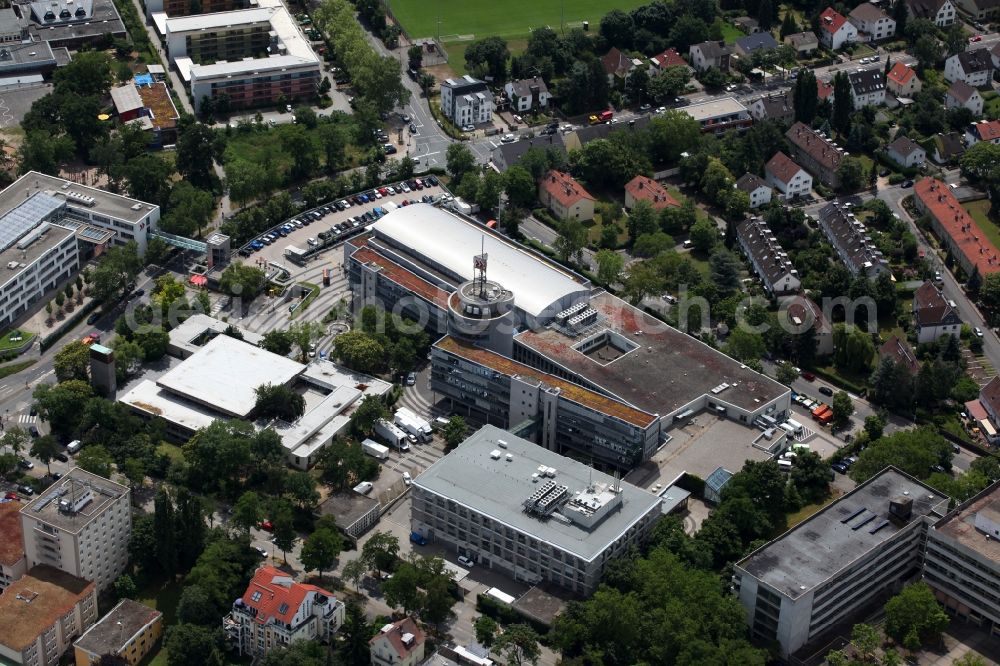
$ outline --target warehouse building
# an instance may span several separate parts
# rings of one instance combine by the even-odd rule
[[[478,566],[496,569],[526,584],[550,583],[584,595],[594,592],[608,563],[642,541],[661,515],[661,499],[654,495],[493,426],[486,425],[412,481],[411,530],[475,561]]]

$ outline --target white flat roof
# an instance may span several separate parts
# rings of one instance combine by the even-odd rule
[[[570,274],[502,238],[486,232],[483,228],[446,211],[422,203],[399,208],[387,214],[372,226],[375,233],[409,249],[416,255],[426,257],[446,270],[468,280],[474,278],[473,257],[483,252],[488,254],[488,277],[513,293],[516,306],[530,315],[538,317],[557,302],[573,294],[585,295],[590,291],[587,285],[581,283]]]
[[[157,381],[156,385],[228,415],[244,419],[252,410],[256,402],[255,389],[265,384],[287,385],[302,372],[305,366],[285,357],[277,355],[226,335],[219,335],[198,350],[178,366],[164,375]]]
[[[217,413],[210,408],[184,400],[157,385],[154,381],[144,380],[118,399],[122,403],[148,415],[158,417],[192,432],[209,426],[217,419]]]
[[[733,97],[728,97],[695,104],[681,108],[686,113],[696,120],[701,121],[717,117],[741,113],[747,113],[747,108]]]
[[[166,12],[154,12],[151,16],[152,20],[157,32],[161,36],[166,36],[166,27],[169,17]]]
[[[274,12],[273,8],[251,8],[237,10],[168,18],[166,22],[166,32],[171,33],[179,33],[195,31],[208,31],[214,29],[236,26],[249,25],[261,22],[269,22]]]
[[[218,62],[208,65],[189,64],[190,78],[196,82],[202,80],[221,77],[226,77],[297,68],[305,66],[320,68],[318,59],[309,59],[291,55],[276,55],[264,58],[248,58],[236,61]],[[180,69],[179,59],[177,65]]]
[[[176,67],[184,82],[189,83],[191,78],[191,70],[194,65],[193,61],[187,57],[179,57],[174,60],[174,64]]]

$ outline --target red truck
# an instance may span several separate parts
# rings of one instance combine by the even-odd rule
[[[614,115],[612,110],[606,110],[602,112],[598,115],[600,122],[606,122],[612,119]]]

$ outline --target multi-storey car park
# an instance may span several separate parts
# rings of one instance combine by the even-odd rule
[[[790,405],[789,389],[592,285],[586,279],[465,218],[428,205],[416,204],[394,211],[376,222],[367,234],[353,238],[344,244],[345,260],[356,308],[371,304],[416,320],[433,333],[445,336],[432,349],[432,389],[475,420],[509,428],[556,451],[574,455],[600,465],[630,469],[646,460],[669,439],[669,429],[705,409],[749,426],[761,417],[783,419]]]

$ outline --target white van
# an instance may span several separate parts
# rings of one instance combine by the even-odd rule
[[[82,442],[79,440],[74,440],[67,445],[67,452],[70,454],[74,454],[78,452],[82,447]]]
[[[368,481],[364,481],[359,484],[352,489],[357,492],[362,494],[366,494],[370,493],[373,488],[373,484]]]

